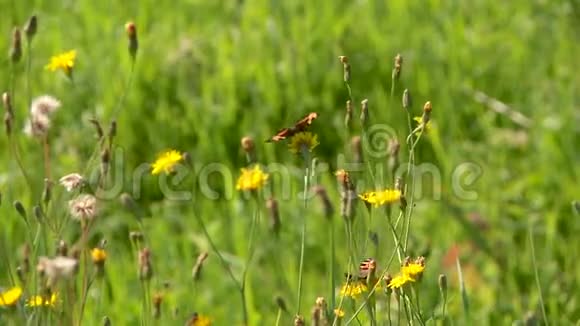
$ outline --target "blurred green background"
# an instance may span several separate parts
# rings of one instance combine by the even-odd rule
[[[51,130],[52,173],[55,179],[68,173],[98,170],[98,161],[88,162],[97,144],[89,118],[97,118],[107,127],[115,107],[126,93],[117,122],[118,130],[113,161],[124,182],[121,191],[132,192],[135,169],[169,147],[190,153],[193,170],[177,188],[193,190],[192,201],[166,200],[157,177],[144,176],[140,194],[133,194],[147,217],[142,221],[155,266],[154,289],[163,290],[163,282],[168,281],[161,324],[181,324],[194,310],[211,316],[217,325],[242,324],[239,295],[211,249],[193,214],[202,216],[215,243],[239,275],[247,255],[247,231],[256,206],[231,188],[246,160],[239,144],[242,136],[253,135],[261,164],[281,163],[292,171],[291,197],[280,201],[282,228],[279,239],[269,233],[267,212],[262,206],[256,253],[249,271],[247,299],[251,325],[273,325],[276,315],[275,294],[287,301],[291,313],[283,315],[282,324],[290,324],[295,309],[301,216],[308,216],[303,314],[308,315],[316,296],[330,296],[328,226],[316,199],[304,210],[298,194],[302,186],[302,161],[288,152],[285,145],[261,142],[312,110],[321,113],[312,128],[321,142],[314,155],[330,168],[317,177],[338,209],[338,187],[331,172],[341,167],[339,156],[351,157],[350,136],[358,134],[359,102],[368,97],[372,124],[389,125],[401,141],[401,161],[406,162],[407,118],[399,100],[405,87],[413,92],[413,115],[420,115],[424,101],[432,101],[435,129],[418,146],[417,161],[438,166],[442,182],[416,201],[411,238],[411,253],[428,255],[426,273],[422,281],[422,306],[427,316],[439,309],[438,275],[445,272],[450,280],[449,314],[454,323],[509,324],[532,314],[541,319],[528,233],[531,226],[547,317],[554,325],[574,324],[580,319],[579,218],[571,204],[580,198],[580,75],[580,4],[576,1],[517,0],[513,1],[262,1],[2,1],[0,50],[8,54],[13,26],[22,26],[32,13],[39,17],[39,30],[32,44],[30,84],[32,97],[50,93],[64,103]],[[43,178],[41,146],[20,132],[28,113],[26,89],[26,50],[22,62],[13,66],[5,55],[0,66],[0,90],[8,90],[14,75],[16,130],[24,164],[36,185],[35,192],[28,189],[10,153],[4,131],[0,140],[0,224],[0,258],[18,262],[20,249],[31,232],[10,204],[20,199],[28,210],[39,201]],[[123,209],[116,197],[105,201],[91,240],[94,246],[102,237],[108,239],[108,290],[89,297],[84,324],[98,324],[105,314],[117,325],[135,325],[141,317],[140,292],[136,261],[128,240],[128,232],[140,227],[133,215]],[[481,176],[466,186],[478,196],[467,201],[453,193],[453,172],[466,161],[480,167]],[[342,77],[341,54],[350,57],[356,129],[348,133],[343,123],[347,93]],[[44,70],[51,56],[72,49],[78,50],[73,83],[62,74]],[[130,20],[136,22],[140,44],[132,83],[126,92],[131,66],[124,26]],[[518,123],[478,100],[475,90],[497,99],[528,118],[529,124]],[[338,215],[331,223],[337,231],[337,280],[348,268],[343,222]],[[220,197],[213,200],[203,194],[199,176],[212,163],[231,172],[231,178],[213,174],[207,181]],[[372,228],[380,234],[378,264],[382,269],[394,247],[386,227],[376,220]],[[469,317],[462,312],[454,257],[460,257],[471,307]],[[61,237],[72,243],[78,239],[78,227],[71,222],[62,234],[52,235],[49,247],[40,250],[39,255],[53,256],[53,243]],[[190,271],[200,251],[210,251],[202,280],[194,284]],[[390,97],[393,59],[398,52],[405,58],[401,78]],[[65,210],[69,195],[55,187],[54,215]],[[0,286],[9,287],[8,266],[0,263]],[[364,222],[367,216],[361,204],[357,218]],[[374,252],[361,252],[361,259]],[[396,262],[388,270],[396,273]],[[388,179],[378,183],[392,185]]]

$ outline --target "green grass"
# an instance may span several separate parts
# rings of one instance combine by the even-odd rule
[[[311,308],[319,295],[330,301],[330,225],[335,229],[337,289],[345,271],[354,272],[345,235],[345,223],[339,215],[340,189],[332,173],[352,160],[350,137],[361,134],[359,119],[361,99],[369,98],[370,125],[388,126],[401,142],[401,162],[407,162],[407,116],[400,103],[405,87],[413,93],[412,115],[419,116],[424,102],[432,101],[434,129],[422,137],[415,150],[416,163],[437,168],[441,182],[424,175],[421,196],[414,200],[408,255],[426,255],[426,271],[418,285],[423,318],[440,318],[441,298],[437,282],[440,273],[448,275],[447,324],[509,324],[533,315],[541,322],[544,309],[550,325],[574,324],[580,319],[579,220],[570,203],[580,199],[580,78],[575,71],[580,64],[580,8],[575,1],[418,1],[187,1],[180,2],[56,1],[2,1],[0,50],[9,53],[12,27],[23,25],[31,14],[39,15],[39,30],[32,44],[30,83],[32,97],[48,93],[63,101],[50,130],[52,180],[72,172],[92,174],[99,170],[98,145],[90,118],[100,119],[106,131],[116,106],[120,105],[111,171],[122,182],[101,201],[100,215],[90,230],[89,247],[107,238],[106,278],[91,287],[82,325],[99,325],[106,314],[114,325],[181,324],[195,311],[212,317],[215,325],[242,325],[242,307],[239,293],[196,220],[201,217],[212,240],[236,277],[240,279],[248,258],[248,240],[253,217],[258,215],[252,259],[248,265],[246,300],[250,325],[274,325],[277,316],[276,295],[283,297],[290,312],[282,314],[280,325],[290,325],[296,312],[302,220],[307,219],[301,312],[309,322]],[[0,139],[0,287],[10,288],[25,243],[32,247],[30,282],[35,279],[37,256],[54,256],[57,239],[74,245],[82,235],[79,225],[66,214],[70,195],[55,185],[46,219],[67,222],[60,232],[52,232],[34,219],[31,208],[40,202],[44,178],[42,145],[21,132],[28,113],[26,49],[21,62],[13,66],[6,54],[0,62],[0,92],[9,91],[14,76],[15,135],[32,189],[25,183],[3,130]],[[320,165],[312,183],[324,185],[337,212],[328,223],[316,197],[303,206],[303,160],[288,152],[285,144],[262,143],[267,137],[313,110],[321,115],[311,126],[321,143],[313,152]],[[287,168],[290,179],[275,175],[266,191],[278,197],[282,227],[278,238],[271,233],[263,196],[256,202],[233,188],[246,160],[239,140],[248,134],[255,138],[259,163]],[[374,209],[371,224],[365,206],[359,202],[355,220],[356,260],[374,256],[380,271],[398,272],[398,258],[386,265],[396,247],[383,209]],[[193,192],[192,200],[170,200],[160,181],[165,178],[146,174],[136,179],[134,173],[168,147],[191,154],[191,170],[175,189]],[[128,234],[141,229],[152,254],[154,273],[150,292],[165,292],[160,321],[155,321],[142,312],[142,296],[136,258]],[[354,174],[359,192],[379,186],[393,186],[392,176],[374,169],[375,163],[384,168],[387,158],[366,155],[364,170]],[[52,73],[43,69],[51,56],[70,49],[78,50],[73,83],[61,73]],[[343,124],[347,91],[343,82],[340,54],[350,58],[354,104],[353,131],[347,131]],[[0,309],[0,324],[9,324],[40,323],[38,315],[60,317],[55,312],[39,314],[22,306]],[[526,127],[476,101],[471,91],[481,91],[531,119]],[[140,45],[132,81],[127,89],[132,67],[123,25],[131,19],[137,24]],[[131,192],[145,217],[139,220],[120,204],[120,192]],[[400,79],[390,97],[393,59],[398,52],[405,58]],[[198,253],[209,252],[201,280],[194,282],[190,275]],[[472,181],[466,173],[456,181],[457,173],[468,163],[482,173]],[[377,232],[379,246],[362,249],[368,231]],[[468,200],[453,190],[458,181],[477,196]],[[28,214],[28,227],[11,204],[21,200]],[[377,293],[379,321],[386,320],[384,294]],[[346,322],[361,304],[345,300]],[[365,308],[359,316],[362,325],[369,323]],[[466,293],[460,293],[459,264]],[[78,313],[79,305],[58,307]],[[218,198],[208,198],[206,182]],[[83,269],[76,278],[80,293]],[[135,194],[135,179],[143,186]],[[477,216],[485,226],[473,222]]]

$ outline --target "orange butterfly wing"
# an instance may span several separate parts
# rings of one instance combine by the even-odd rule
[[[297,133],[306,130],[318,116],[318,113],[312,112],[303,118],[297,121],[293,127],[288,128],[284,128],[280,130],[273,136],[265,142],[277,142],[285,139],[292,136]]]

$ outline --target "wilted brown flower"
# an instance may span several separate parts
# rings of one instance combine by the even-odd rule
[[[69,202],[69,209],[72,217],[77,220],[81,221],[85,221],[93,219],[96,215],[96,199],[94,196],[87,194],[82,194],[77,197]]]
[[[43,95],[33,100],[30,110],[30,117],[25,126],[24,132],[30,136],[39,137],[46,135],[51,124],[50,115],[60,108],[61,104],[56,98],[48,95]]]
[[[78,188],[83,184],[84,180],[84,179],[80,174],[76,173],[72,173],[65,176],[64,176],[59,179],[59,183],[69,192],[73,191],[73,190]]]

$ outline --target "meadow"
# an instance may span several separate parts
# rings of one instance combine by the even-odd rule
[[[576,0],[452,1],[429,0],[219,1],[94,1],[0,0],[3,15],[0,21],[0,92],[2,96],[0,150],[0,325],[580,325],[580,179],[580,5]]]

